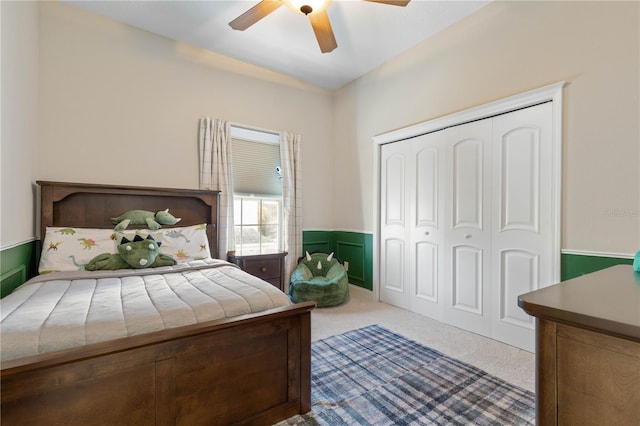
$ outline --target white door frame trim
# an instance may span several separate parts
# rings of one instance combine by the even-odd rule
[[[562,180],[562,172],[563,101],[563,88],[567,83],[563,81],[553,84],[444,116],[374,136],[372,140],[374,145],[373,214],[374,233],[373,238],[373,300],[380,300],[379,278],[380,262],[379,255],[380,221],[380,192],[381,188],[380,175],[380,153],[381,145],[415,137],[465,123],[490,117],[546,102],[552,101],[552,113],[553,117],[552,130],[554,144],[552,166],[553,199],[556,206],[552,218],[554,237],[553,245],[554,261],[552,267],[552,272],[555,281],[560,281],[561,228]]]

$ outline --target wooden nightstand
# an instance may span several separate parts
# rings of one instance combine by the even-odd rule
[[[287,254],[285,251],[281,253],[276,253],[253,255],[237,255],[234,253],[228,253],[228,261],[237,265],[243,270],[248,273],[258,277],[270,283],[284,292],[284,259]]]

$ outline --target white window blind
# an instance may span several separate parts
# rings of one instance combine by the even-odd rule
[[[282,196],[282,184],[279,173],[276,171],[280,166],[280,148],[278,144],[259,142],[236,138],[232,138],[233,160],[233,176],[234,192],[239,194]]]

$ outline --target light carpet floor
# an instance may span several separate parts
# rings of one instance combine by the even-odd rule
[[[377,324],[457,359],[471,364],[508,382],[531,391],[535,391],[535,365],[534,354],[499,342],[390,305],[372,300],[371,292],[351,286],[350,298],[345,304],[334,307],[317,308],[312,311],[312,340],[317,340],[369,325]]]

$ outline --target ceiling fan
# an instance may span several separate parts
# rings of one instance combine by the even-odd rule
[[[332,51],[338,46],[326,10],[332,0],[263,0],[228,24],[234,29],[243,31],[251,26],[277,9],[285,3],[293,10],[308,16],[310,21],[322,53],[327,53]],[[410,0],[363,0],[366,1],[398,6],[406,6]]]

